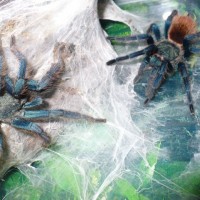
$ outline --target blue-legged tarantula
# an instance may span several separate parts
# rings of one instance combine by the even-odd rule
[[[47,120],[51,118],[58,120],[59,117],[77,119],[85,119],[90,121],[99,122],[105,122],[105,119],[98,118],[94,118],[87,115],[82,114],[78,112],[74,112],[60,109],[51,110],[47,109],[41,109],[44,105],[44,101],[41,94],[49,88],[54,88],[53,86],[60,78],[65,66],[63,58],[63,54],[65,47],[63,43],[57,45],[58,55],[58,62],[53,64],[49,70],[42,78],[40,81],[26,79],[26,70],[27,66],[25,57],[22,54],[17,48],[15,42],[15,38],[16,37],[12,36],[10,46],[11,50],[16,57],[19,61],[19,71],[16,80],[12,80],[9,76],[4,74],[4,65],[5,61],[4,60],[3,49],[0,43],[0,124],[5,123],[10,125],[15,128],[20,129],[27,132],[31,132],[36,134],[42,138],[47,145],[50,141],[50,137],[44,132],[40,126],[35,123]],[[3,137],[0,131],[0,155],[4,148],[4,144]]]
[[[146,97],[144,104],[148,103],[155,95],[157,91],[167,77],[177,71],[179,71],[183,81],[187,95],[189,107],[191,114],[194,114],[194,109],[190,86],[190,82],[188,73],[187,69],[189,64],[187,61],[193,55],[200,52],[200,48],[196,46],[200,41],[200,32],[197,32],[197,24],[190,15],[185,16],[179,15],[177,10],[173,10],[171,14],[165,22],[164,33],[164,40],[161,36],[159,28],[155,23],[151,24],[146,33],[147,34],[142,34],[125,37],[108,37],[109,40],[113,40],[121,42],[125,42],[137,40],[142,40],[146,39],[148,46],[142,50],[108,61],[106,65],[110,65],[127,59],[134,58],[141,55],[145,56],[140,66],[138,73],[134,80],[135,84],[142,76],[144,71],[150,68],[151,70],[150,76],[148,82],[145,93]]]

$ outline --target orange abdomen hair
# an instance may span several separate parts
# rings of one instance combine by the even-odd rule
[[[196,33],[197,31],[197,26],[196,22],[191,18],[193,17],[187,16],[178,16],[178,15],[173,18],[171,26],[168,33],[168,38],[176,43],[181,44],[183,43],[183,40],[186,35]]]

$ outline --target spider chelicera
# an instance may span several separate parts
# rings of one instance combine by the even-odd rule
[[[151,69],[150,77],[149,78],[145,93],[146,99],[143,104],[147,104],[151,99],[153,99],[157,91],[162,84],[164,82],[168,75],[172,75],[174,72],[179,71],[184,83],[185,89],[187,96],[189,107],[191,114],[194,114],[194,109],[190,86],[189,74],[187,69],[189,65],[188,61],[191,57],[191,56],[200,52],[200,48],[197,46],[200,41],[200,32],[197,32],[197,25],[193,18],[189,15],[185,16],[179,15],[177,10],[173,10],[171,14],[165,22],[164,33],[164,38],[162,38],[158,25],[154,23],[150,25],[146,33],[147,34],[142,34],[125,37],[108,37],[109,40],[114,40],[120,42],[128,42],[136,40],[142,40],[146,39],[148,46],[142,50],[108,61],[106,65],[111,65],[115,63],[142,55],[146,56],[142,60],[138,73],[134,79],[134,83],[138,82],[146,69]]]
[[[4,69],[4,58],[2,46],[0,44],[0,110],[0,123],[5,123],[10,125],[15,128],[34,133],[40,136],[44,140],[45,144],[50,144],[50,137],[46,135],[46,134],[39,125],[30,121],[37,121],[39,122],[53,118],[57,120],[59,117],[75,119],[83,119],[95,122],[106,122],[105,119],[98,118],[94,118],[87,115],[82,114],[78,112],[74,112],[60,109],[52,110],[48,110],[42,109],[43,103],[42,92],[53,86],[57,80],[59,80],[65,66],[63,58],[63,53],[65,48],[65,44],[57,44],[58,54],[58,62],[53,64],[49,70],[42,78],[40,81],[30,80],[26,79],[25,75],[26,73],[26,66],[27,66],[25,57],[22,54],[17,48],[15,44],[15,37],[12,35],[10,47],[12,52],[16,57],[19,61],[20,64],[17,78],[14,82],[8,75],[3,75]],[[4,152],[3,151],[4,141],[0,132],[0,153]]]

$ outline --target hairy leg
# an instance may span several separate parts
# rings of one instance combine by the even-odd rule
[[[174,17],[175,16],[179,13],[178,12],[177,10],[173,10],[170,16],[168,16],[167,20],[165,22],[164,32],[166,40],[168,37],[168,32],[171,25],[172,21]]]
[[[156,51],[157,53],[157,47],[155,45],[151,45],[142,50],[132,53],[131,54],[116,58],[111,60],[107,62],[107,65],[111,65],[115,63],[117,63],[121,61],[131,59],[137,57],[141,55],[145,55],[145,53],[148,57],[149,56],[155,53]]]
[[[59,109],[55,110],[45,110],[29,111],[25,111],[22,113],[22,117],[26,119],[32,119],[39,120],[44,119],[61,117],[71,119],[82,119],[95,122],[106,122],[106,119],[98,118],[94,118],[90,116],[82,114],[78,112],[75,112]]]
[[[19,96],[24,87],[25,83],[25,76],[27,65],[26,59],[25,58],[23,54],[17,49],[16,45],[16,41],[15,36],[11,36],[10,47],[10,48],[12,52],[16,57],[19,61],[19,70],[16,83],[15,82],[14,91],[13,90],[14,94],[14,95]]]
[[[123,37],[119,37],[111,36],[107,37],[107,39],[114,41],[120,42],[127,43],[138,40],[146,40],[147,42],[147,44],[153,44],[154,42],[154,41],[151,35],[147,34],[139,34],[137,35],[127,36]]]
[[[183,80],[183,81],[185,88],[186,93],[188,101],[189,107],[191,114],[194,114],[194,108],[192,98],[190,86],[190,82],[188,73],[186,67],[184,63],[180,62],[178,65],[178,69]]]
[[[43,91],[47,89],[53,85],[55,81],[57,81],[60,77],[60,76],[63,71],[65,66],[64,61],[62,57],[62,52],[64,49],[64,45],[61,45],[59,48],[59,55],[58,62],[54,64],[52,64],[51,68],[47,72],[42,78],[39,82],[34,80],[31,80],[27,81],[27,85],[29,90],[41,92],[39,91]]]
[[[170,63],[167,61],[166,60],[162,61],[159,58],[155,57],[155,60],[152,64],[151,62],[152,68],[152,70],[149,78],[147,87],[145,93],[145,94],[147,98],[144,103],[145,104],[146,104],[152,99],[153,99],[157,91],[165,80],[169,72],[169,68],[171,69]]]
[[[13,127],[27,131],[33,132],[34,133],[41,137],[45,142],[45,143],[49,144],[50,143],[50,139],[43,131],[38,125],[32,122],[30,122],[20,118],[16,118],[11,121],[11,126],[13,126]]]
[[[147,32],[147,34],[153,34],[155,37],[158,42],[161,38],[161,35],[160,30],[157,24],[153,23],[152,23],[148,29]]]
[[[184,55],[185,58],[189,58],[192,54],[199,54],[200,52],[200,46],[199,48],[200,40],[200,32],[198,32],[194,34],[190,34],[186,36],[185,37],[183,41]]]
[[[149,62],[150,58],[149,57],[145,57],[142,62],[140,66],[137,74],[134,79],[134,84],[138,82],[141,78],[144,72],[149,66]]]
[[[44,100],[40,97],[37,97],[32,100],[33,101],[27,102],[25,103],[22,108],[27,109],[31,109],[39,106],[42,105],[43,101]]]

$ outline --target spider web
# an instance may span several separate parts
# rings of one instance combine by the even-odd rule
[[[2,40],[9,73],[14,79],[18,69],[18,63],[10,52],[9,47],[10,35],[14,34],[17,40],[17,44],[28,60],[29,68],[34,69],[34,77],[37,81],[50,67],[52,62],[56,60],[53,55],[53,49],[56,42],[64,42],[69,46],[73,43],[74,50],[66,60],[66,72],[52,97],[47,99],[50,108],[56,108],[76,111],[90,115],[107,119],[107,124],[95,124],[81,121],[63,120],[59,122],[40,123],[42,127],[52,138],[55,145],[41,151],[41,141],[33,136],[25,135],[6,125],[2,126],[9,148],[9,156],[1,169],[2,174],[11,166],[16,165],[29,181],[6,193],[5,199],[31,199],[30,191],[40,199],[80,199],[87,200],[123,198],[132,199],[147,199],[147,193],[155,183],[179,195],[187,192],[184,188],[155,169],[159,157],[165,160],[178,156],[178,153],[171,155],[170,137],[174,136],[169,129],[175,118],[180,118],[180,113],[184,116],[188,116],[188,109],[182,100],[179,89],[175,89],[175,94],[169,89],[160,91],[159,96],[150,106],[144,108],[142,104],[144,97],[144,80],[133,88],[132,80],[138,70],[138,65],[136,61],[118,66],[106,66],[105,62],[117,55],[105,38],[106,34],[99,25],[99,17],[120,21],[132,26],[132,31],[145,29],[149,23],[145,23],[143,18],[123,12],[111,1],[99,1],[102,10],[97,11],[97,0],[45,0],[31,1],[15,0],[7,3],[0,8]],[[191,120],[189,115],[189,119],[182,119],[182,123],[178,122],[187,133]],[[176,78],[166,83],[166,87],[176,84],[178,88],[182,88],[180,79]],[[128,53],[131,49],[126,45],[124,49],[116,46],[118,53]],[[173,6],[166,7],[167,1],[163,1],[162,11],[172,9]],[[193,170],[197,159],[193,159],[187,167]],[[186,154],[187,160],[192,158],[191,152]],[[177,126],[173,126],[171,130],[175,132]],[[137,49],[144,48],[138,44]],[[196,92],[195,102],[199,96]],[[37,167],[32,162],[39,163]],[[165,145],[161,146],[162,139]],[[152,15],[156,19],[156,14]],[[166,93],[170,94],[167,98]]]

